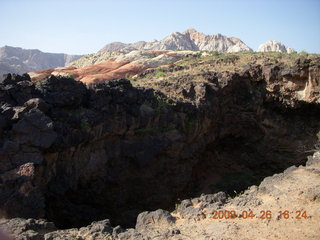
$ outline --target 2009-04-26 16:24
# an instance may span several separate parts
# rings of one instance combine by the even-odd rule
[[[262,210],[257,214],[252,211],[242,211],[238,213],[234,210],[229,211],[227,210],[215,210],[213,211],[212,212],[212,219],[237,219],[235,218],[242,219],[251,219],[255,218],[260,219],[272,219],[274,215],[275,216],[273,212],[270,210]],[[306,219],[308,218],[307,213],[306,211],[299,211],[291,212],[287,210],[283,210],[285,211],[278,211],[277,218],[280,219]]]

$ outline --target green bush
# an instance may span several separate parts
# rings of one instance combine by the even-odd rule
[[[166,73],[161,71],[158,71],[155,76],[156,78],[165,77],[166,75]]]
[[[299,55],[304,55],[302,56],[307,55],[308,55],[308,52],[303,50],[299,52]]]
[[[67,73],[66,76],[68,78],[72,78],[73,80],[74,76],[75,75],[68,73]]]
[[[214,51],[210,52],[210,54],[212,57],[216,57],[220,55],[222,55],[217,51]]]

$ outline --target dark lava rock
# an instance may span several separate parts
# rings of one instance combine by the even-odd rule
[[[33,109],[37,109],[45,113],[49,110],[50,106],[50,105],[46,103],[43,99],[39,98],[34,98],[30,99],[24,103],[24,106],[29,110]]]
[[[25,113],[25,117],[15,124],[14,124],[12,129],[15,137],[16,142],[30,146],[42,148],[49,148],[56,138],[57,136],[53,129],[53,124],[52,120],[41,112],[42,111],[33,110],[29,113]]]
[[[54,106],[61,107],[76,107],[80,105],[84,101],[86,94],[86,88],[83,83],[79,81],[74,81],[72,78],[56,77],[52,75],[50,77],[42,81],[37,84],[37,89],[43,97],[44,101]]]
[[[203,194],[201,195],[199,200],[202,202],[210,204],[213,203],[218,202],[225,203],[227,199],[227,196],[225,192],[218,192],[220,193],[212,194]]]
[[[320,129],[317,91],[310,92],[310,99],[297,99],[298,94],[284,85],[283,76],[284,66],[275,64],[266,66],[253,66],[242,74],[209,74],[210,83],[200,82],[185,90],[186,101],[169,99],[163,94],[152,89],[134,88],[128,80],[120,79],[87,86],[69,78],[51,76],[39,82],[31,82],[28,76],[7,75],[0,88],[0,214],[6,217],[46,217],[60,228],[81,227],[94,221],[109,218],[114,225],[120,224],[126,227],[134,227],[136,214],[143,211],[152,211],[159,208],[172,209],[178,197],[188,198],[203,193],[213,193],[223,189],[240,191],[274,172],[284,169],[291,165],[304,163],[307,154],[304,150],[313,147],[316,140],[315,133]],[[225,203],[227,196],[223,193],[202,195],[198,200],[199,208],[187,201],[180,205],[186,217],[201,218],[203,209],[218,206]],[[301,84],[307,84],[306,74],[308,69],[314,85],[318,76],[318,65],[309,63],[300,63],[289,72]],[[140,216],[137,226],[143,226],[158,221],[168,224],[175,220],[166,212],[147,212]],[[163,83],[169,88],[170,83]],[[172,91],[179,89],[174,86]]]

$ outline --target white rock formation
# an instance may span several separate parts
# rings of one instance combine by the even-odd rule
[[[206,35],[202,33],[198,32],[194,29],[189,29],[182,33],[176,31],[160,41],[145,42],[143,41],[131,44],[125,44],[117,42],[108,44],[98,52],[109,52],[118,50],[124,52],[129,52],[133,50],[191,50],[195,51],[200,50],[216,51],[221,52],[240,52],[247,51],[251,52],[253,50],[240,40],[240,39],[232,37],[231,38],[224,36],[220,34],[212,35]]]
[[[270,40],[260,45],[258,49],[258,52],[273,52],[290,53],[294,53],[296,52],[293,48],[285,46],[285,45],[278,41]]]

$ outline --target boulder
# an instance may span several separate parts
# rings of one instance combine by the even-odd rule
[[[5,228],[6,232],[12,236],[11,240],[45,240],[44,235],[49,232],[56,230],[56,228],[52,222],[49,222],[45,220],[39,219],[40,220],[30,219],[14,218],[9,220],[7,219],[0,219],[0,228]],[[1,232],[0,234],[0,239],[3,240],[8,240],[6,239],[1,238]]]
[[[83,103],[85,99],[86,93],[86,87],[82,82],[78,81],[74,81],[73,79],[65,77],[56,77],[52,75],[51,76],[41,81],[36,85],[36,89],[43,95],[43,100],[48,103],[56,107],[76,107]]]
[[[175,218],[170,214],[170,212],[160,209],[158,209],[158,210],[150,212],[147,211],[145,212],[140,213],[137,218],[136,229],[139,230],[155,226],[167,226],[175,222]]]
[[[33,109],[37,109],[45,113],[49,110],[50,106],[50,105],[46,103],[43,99],[39,98],[34,98],[30,99],[23,104],[26,109],[29,110]]]
[[[25,114],[24,118],[20,120],[15,124],[13,126],[14,137],[16,142],[27,145],[42,148],[46,148],[50,147],[55,140],[57,135],[54,131],[53,127],[53,123],[51,119],[39,110],[33,110]]]

